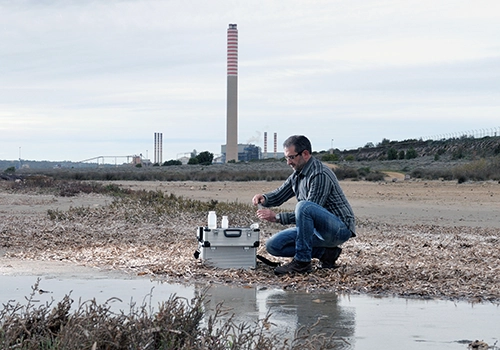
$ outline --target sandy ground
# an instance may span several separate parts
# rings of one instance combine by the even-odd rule
[[[493,182],[487,182],[464,184],[458,184],[454,182],[432,181],[400,181],[379,183],[359,181],[343,181],[341,185],[357,217],[361,219],[369,219],[385,223],[410,224],[420,223],[425,224],[436,224],[448,226],[491,227],[500,228],[500,184]],[[194,199],[249,203],[254,194],[267,192],[278,187],[282,182],[262,182],[154,182],[117,182],[123,186],[133,189],[159,190]],[[281,206],[292,210],[296,202],[292,200]]]
[[[360,226],[357,239],[348,241],[342,255],[342,268],[330,273],[320,271],[303,281],[310,284],[314,278],[317,288],[334,283],[337,290],[354,290],[362,292],[387,291],[402,295],[436,295],[451,294],[455,297],[478,298],[496,301],[500,300],[498,289],[498,252],[497,245],[500,229],[500,184],[496,182],[458,184],[454,182],[390,180],[384,183],[343,181],[341,185],[352,206]],[[137,189],[158,190],[192,199],[250,203],[254,194],[267,192],[279,186],[281,182],[114,182],[126,188]],[[64,211],[72,207],[100,208],[112,202],[112,198],[100,195],[83,195],[67,198],[50,195],[37,195],[7,192],[0,188],[0,232],[2,239],[7,239],[11,229],[1,223],[16,217],[22,218],[31,217],[35,220],[46,215],[48,209]],[[2,247],[0,251],[0,274],[7,275],[25,274],[38,275],[52,273],[80,275],[96,273],[96,267],[81,262],[84,258],[74,258],[76,264],[62,262],[53,252],[54,260],[47,255],[40,261],[24,260],[8,254],[8,248]],[[142,260],[142,266],[152,265],[151,260],[156,260],[156,266],[144,267],[141,273],[149,273],[165,269],[170,262],[163,252],[165,247],[149,247]],[[192,270],[189,277],[228,280],[228,276],[223,273]],[[269,274],[249,273],[238,277],[250,283],[259,282],[272,277],[272,270]],[[272,280],[284,287],[294,287],[301,283],[299,279],[291,280]],[[119,254],[137,256],[136,248],[121,248]],[[412,285],[402,286],[405,282],[405,274],[414,274]],[[113,269],[126,269],[127,261],[114,264]],[[282,207],[292,209],[295,203],[291,200]],[[440,264],[446,264],[446,273],[438,271]],[[441,261],[428,261],[438,254]],[[65,228],[56,227],[49,229],[56,231]],[[174,272],[178,275],[188,275],[183,272]],[[107,266],[100,266],[100,270],[106,270]],[[471,286],[461,287],[469,281]],[[21,231],[28,228],[16,228]],[[99,254],[94,252],[84,254]]]
[[[492,181],[488,182],[461,184],[455,182],[433,181],[402,181],[380,183],[359,181],[343,181],[341,185],[357,217],[363,219],[370,219],[387,223],[409,224],[413,223],[436,224],[450,226],[489,227],[500,228],[500,184]],[[152,182],[122,181],[124,182],[113,182],[125,188],[135,189],[158,190],[193,199],[232,202],[250,203],[254,194],[267,192],[281,185],[280,181],[235,182]],[[0,216],[21,214],[26,215],[45,214],[48,209],[65,211],[71,207],[97,207],[111,203],[112,199],[98,195],[83,195],[76,197],[61,197],[50,195],[15,194],[0,192]],[[292,199],[281,207],[292,210],[296,202]]]

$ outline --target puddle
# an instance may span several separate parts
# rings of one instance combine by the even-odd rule
[[[437,300],[423,300],[396,298],[378,298],[362,295],[315,294],[287,292],[280,290],[262,290],[233,288],[221,286],[211,288],[212,307],[217,302],[225,300],[225,305],[230,304],[238,320],[245,321],[252,319],[263,318],[268,310],[272,312],[271,322],[276,324],[275,331],[279,336],[290,335],[302,326],[309,326],[318,322],[314,332],[330,334],[334,331],[336,336],[346,340],[349,345],[339,340],[337,348],[354,349],[467,349],[470,342],[477,339],[486,341],[491,346],[499,339],[500,306],[490,304],[475,304]]]
[[[271,311],[271,331],[281,337],[290,337],[302,326],[309,326],[319,321],[315,329],[318,333],[334,333],[339,339],[339,348],[355,349],[466,349],[470,342],[477,339],[483,340],[492,346],[499,337],[500,306],[490,304],[473,304],[462,302],[392,298],[377,298],[361,295],[311,294],[290,292],[274,289],[234,288],[226,286],[210,286],[206,307],[209,314],[220,301],[235,317],[237,322],[253,323]],[[173,294],[190,299],[204,290],[204,286],[189,286],[152,281],[146,278],[128,277],[114,274],[106,275],[99,274],[94,277],[63,276],[47,275],[38,277],[25,275],[11,276],[0,276],[0,301],[3,305],[9,301],[23,304],[36,280],[40,277],[40,288],[50,293],[35,294],[37,302],[44,303],[53,299],[59,301],[70,292],[76,306],[80,297],[83,302],[94,298],[101,303],[116,297],[122,300],[113,302],[113,307],[127,312],[132,302],[140,305],[146,300],[155,309],[159,302],[166,300]]]

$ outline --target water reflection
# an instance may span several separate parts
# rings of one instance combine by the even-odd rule
[[[334,332],[337,337],[349,338],[354,335],[355,327],[355,308],[340,305],[338,296],[335,294],[315,294],[293,293],[281,291],[272,291],[269,295],[265,296],[266,306],[274,315],[273,321],[279,321],[284,325],[293,326],[292,332],[302,327],[306,327],[317,323],[313,330],[314,333],[321,333],[330,334]]]
[[[273,289],[250,289],[222,286],[211,286],[206,306],[209,315],[221,301],[227,307],[230,314],[234,313],[236,322],[254,322],[265,317],[268,312],[272,313],[270,320],[274,325],[271,331],[278,337],[291,339],[296,331],[317,323],[310,334],[335,334],[337,348],[364,349],[467,349],[468,344],[477,339],[485,340],[491,345],[499,343],[498,324],[500,317],[500,306],[492,304],[472,304],[465,302],[394,298],[377,298],[364,295],[345,295],[290,292]],[[202,293],[203,287],[195,286],[196,294]]]
[[[0,276],[0,301],[3,305],[9,302],[13,304],[26,304],[26,298],[34,293],[34,304],[41,304],[50,303],[53,299],[57,302],[63,299],[65,295],[70,295],[74,302],[73,307],[78,307],[79,303],[94,299],[101,304],[113,298],[112,311],[129,310],[131,305],[141,305],[145,303],[152,306],[156,311],[159,303],[167,300],[173,294],[191,299],[194,295],[193,287],[176,284],[168,284],[143,278],[135,278],[124,275],[118,276],[95,275],[84,278],[73,276],[58,277],[54,275],[42,276]],[[39,287],[44,293],[34,292],[32,288],[36,283],[40,277]]]
[[[339,348],[368,349],[467,349],[467,345],[475,339],[484,340],[490,345],[499,345],[499,335],[500,306],[492,304],[474,304],[437,300],[411,300],[400,298],[375,298],[364,295],[309,294],[270,289],[241,288],[212,285],[208,291],[206,310],[208,316],[221,301],[230,314],[234,313],[236,323],[252,324],[272,313],[270,320],[274,325],[269,329],[275,336],[290,339],[297,330],[318,323],[312,333],[328,333],[335,332],[335,336],[348,341],[351,346],[339,340]],[[120,298],[123,302],[114,302],[113,308],[127,311],[134,302],[140,304],[145,300],[156,309],[158,303],[167,300],[173,293],[189,300],[205,291],[205,286],[185,286],[144,278],[96,274],[84,277],[78,276],[41,276],[40,288],[51,293],[36,294],[37,303],[46,303],[52,300],[60,301],[69,291],[77,303],[95,298],[97,302],[103,303],[110,298]],[[0,276],[0,303],[24,302],[38,276]]]
[[[276,336],[291,339],[295,333],[299,335],[310,334],[323,334],[330,335],[334,333],[340,344],[347,344],[341,339],[349,340],[354,336],[355,328],[355,307],[339,305],[339,297],[335,294],[319,294],[297,293],[274,289],[239,288],[224,286],[212,286],[208,292],[206,307],[209,314],[213,312],[218,304],[223,303],[227,308],[229,314],[234,314],[235,322],[257,323],[259,319],[265,318],[267,314],[271,313],[270,321],[273,325],[272,330]],[[201,294],[204,290],[204,286],[196,286],[196,293]]]

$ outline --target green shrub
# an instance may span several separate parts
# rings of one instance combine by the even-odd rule
[[[451,169],[429,169],[417,168],[410,172],[412,178],[415,178],[431,180],[453,180],[454,177],[452,173]]]
[[[207,152],[209,151],[205,151],[200,153],[196,156],[198,163],[198,164],[205,165],[211,165],[213,161],[214,156],[213,153]]]
[[[498,144],[494,149],[494,155],[500,155],[500,144]]]
[[[325,154],[321,156],[321,160],[325,162],[336,161],[338,161],[339,158],[337,154]]]
[[[371,172],[365,176],[365,180],[368,181],[374,181],[374,182],[378,181],[382,181],[385,179],[385,175],[382,173],[377,171],[375,172]]]
[[[182,165],[182,162],[179,160],[175,160],[171,159],[173,160],[165,161],[163,164],[163,166],[169,166],[178,165]]]
[[[363,168],[358,168],[358,175],[362,177],[364,177],[368,175],[371,171],[369,167],[361,167]]]
[[[412,146],[406,153],[406,154],[405,158],[408,159],[412,159],[417,158],[418,155],[416,151]]]
[[[388,149],[387,155],[387,159],[389,160],[393,160],[398,159],[398,153],[396,149],[392,147]]]
[[[459,147],[454,151],[452,153],[452,159],[455,160],[461,159],[465,158],[465,151],[463,147]]]
[[[483,181],[491,178],[492,174],[492,169],[491,164],[484,159],[479,160],[475,161],[453,168],[452,172],[455,179],[457,179],[460,184],[467,181]]]
[[[357,179],[359,175],[357,170],[353,168],[349,167],[338,167],[334,172],[339,180],[343,180],[347,178],[356,179]]]

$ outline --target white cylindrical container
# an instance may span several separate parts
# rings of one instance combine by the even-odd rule
[[[208,218],[208,227],[209,229],[213,229],[217,228],[217,216],[215,211],[209,211]]]
[[[221,227],[225,229],[227,229],[229,225],[228,221],[228,217],[227,216],[223,216],[222,219]]]

